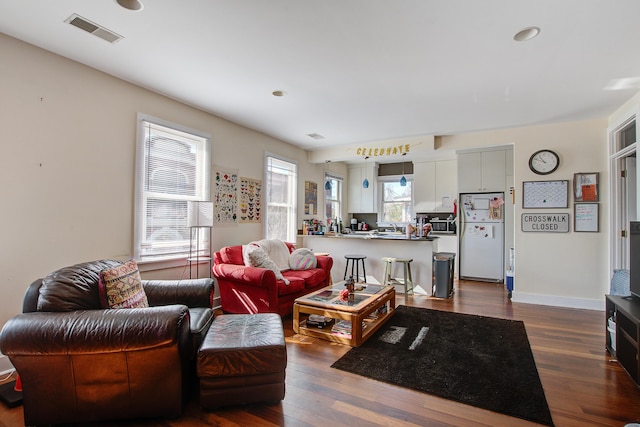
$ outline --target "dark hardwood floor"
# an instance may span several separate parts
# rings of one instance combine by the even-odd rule
[[[293,334],[292,320],[289,316],[284,321],[287,338],[288,361],[285,399],[276,406],[252,406],[223,409],[210,413],[201,411],[195,401],[190,403],[181,418],[172,420],[153,420],[119,423],[128,426],[340,426],[533,426],[537,424],[483,410],[402,388],[378,382],[330,368],[331,364],[348,351],[349,347]],[[519,320],[524,321],[531,346],[553,419],[556,426],[623,426],[627,423],[640,420],[640,390],[605,350],[605,312],[511,303],[503,286],[478,282],[456,282],[456,291],[452,299],[441,300],[418,296],[397,298],[397,303],[442,310]],[[9,409],[0,404],[0,426],[22,426],[22,408]]]

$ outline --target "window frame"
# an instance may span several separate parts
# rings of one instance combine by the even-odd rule
[[[195,201],[211,201],[211,136],[207,133],[142,113],[138,113],[137,118],[134,196],[134,227],[133,256],[140,265],[141,271],[172,267],[183,265],[189,254],[190,239],[169,241],[168,246],[173,242],[175,247],[184,247],[186,242],[187,250],[181,250],[173,254],[150,256],[143,253],[142,247],[146,242],[146,234],[147,220],[146,203],[148,197],[155,197],[162,200]],[[148,125],[164,128],[169,132],[187,134],[187,136],[176,134],[176,140],[193,138],[193,142],[201,145],[196,156],[196,174],[194,182],[196,188],[195,195],[183,195],[149,191],[146,179],[147,174],[153,171],[147,171],[148,163],[146,153],[146,140]],[[209,252],[211,247],[209,230],[201,230],[202,235],[199,239],[204,239]],[[167,246],[166,242],[157,246]],[[186,227],[187,216],[185,212],[185,225]]]
[[[386,183],[398,183],[403,175],[389,175],[387,176],[378,176],[378,188],[379,192],[378,203],[378,219],[377,223],[378,227],[390,227],[397,226],[406,227],[406,225],[413,222],[413,218],[416,215],[414,206],[415,196],[414,179],[412,175],[404,175],[407,181],[407,186],[410,186],[411,190],[410,210],[411,210],[409,221],[401,221],[393,222],[384,220],[384,208],[385,200],[384,187]]]
[[[297,161],[270,153],[265,153],[264,160],[265,215],[263,235],[268,239],[275,238],[281,239],[281,237],[274,237],[269,234],[269,218],[270,208],[273,206],[285,207],[287,210],[287,235],[285,241],[295,243],[297,232],[297,212],[298,196],[297,192],[298,166]],[[277,162],[283,162],[292,165],[290,183],[288,191],[288,202],[282,203],[271,203],[270,198],[271,191],[270,191],[272,179],[270,175],[271,159]]]
[[[336,173],[329,171],[324,171],[324,178],[323,189],[327,181],[332,181],[332,190],[328,190],[324,189],[324,215],[326,219],[342,218],[342,212],[344,193],[344,178]],[[337,206],[336,213],[337,215],[333,217],[330,217],[327,211],[327,205],[330,203],[335,203]],[[333,182],[338,183],[338,192],[337,199],[333,199],[329,197],[333,189]]]

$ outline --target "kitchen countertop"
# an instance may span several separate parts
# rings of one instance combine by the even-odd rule
[[[385,265],[382,259],[388,257],[412,259],[411,267],[414,284],[418,293],[428,295],[432,294],[432,255],[438,251],[439,242],[447,240],[435,236],[407,239],[405,234],[400,232],[381,232],[377,234],[366,231],[357,233],[317,235],[299,235],[297,241],[298,247],[308,248],[315,252],[329,253],[333,259],[332,278],[335,283],[344,279],[347,274],[347,268],[345,255],[352,254],[360,254],[365,255],[366,275],[371,276],[379,282],[383,283]],[[396,277],[401,275],[400,267],[395,266],[393,276]],[[404,287],[400,285],[396,287],[396,293],[404,292]]]
[[[376,240],[390,240],[413,241],[432,241],[439,238],[438,236],[417,237],[413,236],[408,239],[404,233],[396,232],[381,232],[377,233],[369,232],[355,232],[357,233],[339,234],[310,235],[304,237],[332,238],[351,239]]]

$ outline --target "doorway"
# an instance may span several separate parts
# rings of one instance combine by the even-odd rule
[[[611,269],[629,269],[629,243],[628,234],[629,222],[638,220],[638,211],[636,157],[636,146],[637,139],[636,118],[635,114],[610,132],[611,160],[611,174],[610,178],[612,199],[611,212]]]

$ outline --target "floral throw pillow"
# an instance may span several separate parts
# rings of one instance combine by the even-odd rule
[[[103,308],[132,308],[149,307],[148,301],[141,280],[137,264],[135,260],[131,260],[113,268],[105,269],[100,272],[99,287],[100,300]]]

